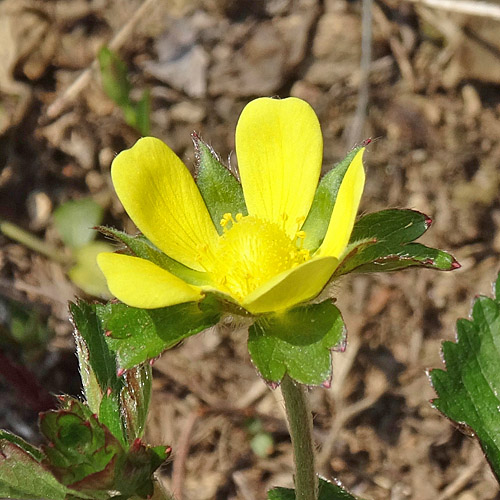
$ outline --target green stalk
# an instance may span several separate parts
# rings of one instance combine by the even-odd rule
[[[295,382],[286,374],[281,383],[281,388],[285,404],[295,461],[295,496],[296,500],[318,500],[318,481],[315,470],[314,447],[312,433],[313,427],[312,416],[310,411],[305,387],[301,384]]]
[[[28,248],[37,252],[60,264],[66,264],[71,263],[72,259],[63,254],[60,250],[46,243],[32,234],[9,222],[0,220],[0,231],[6,236],[14,240]]]

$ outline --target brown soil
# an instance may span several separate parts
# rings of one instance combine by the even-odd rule
[[[152,91],[152,134],[165,140],[191,166],[194,162],[190,133],[196,129],[223,157],[234,157],[234,129],[240,111],[251,98],[264,95],[297,96],[308,100],[319,115],[324,135],[324,166],[328,168],[360,140],[373,137],[366,159],[367,182],[361,211],[370,212],[389,207],[411,207],[432,216],[434,225],[421,241],[452,252],[463,267],[454,273],[412,270],[394,274],[347,277],[338,285],[338,302],[349,330],[347,352],[335,355],[333,388],[311,390],[320,473],[327,477],[337,477],[357,495],[368,499],[415,500],[441,499],[488,500],[499,498],[498,487],[476,442],[458,431],[428,403],[434,397],[425,369],[441,366],[440,342],[453,339],[456,318],[467,316],[474,294],[489,294],[499,268],[500,236],[500,140],[500,22],[435,10],[393,0],[378,0],[373,7],[373,51],[367,112],[359,127],[352,126],[361,81],[361,2],[344,0],[184,0],[156,2],[119,45],[138,98],[145,87]],[[99,46],[109,42],[138,11],[140,0],[3,0],[0,7],[0,215],[52,243],[59,244],[50,214],[63,201],[91,195],[106,208],[106,224],[135,231],[112,191],[109,175],[110,164],[116,152],[132,145],[139,135],[124,122],[122,113],[102,91],[98,73],[90,70],[88,81],[61,101],[66,89],[92,64]],[[223,327],[204,333],[165,353],[155,365],[155,389],[148,432],[149,441],[173,445],[173,461],[162,469],[161,479],[186,500],[265,499],[265,490],[274,485],[292,486],[292,458],[280,394],[265,387],[248,359],[245,332]],[[56,334],[45,348],[29,355],[4,347],[1,352],[22,370],[31,370],[39,385],[0,378],[0,424],[36,442],[36,412],[47,407],[47,392],[81,392],[66,305],[78,292],[65,276],[63,268],[0,235],[0,291],[4,300],[15,299],[39,312]],[[273,437],[274,446],[268,457],[258,457],[251,448],[247,419],[255,416]]]

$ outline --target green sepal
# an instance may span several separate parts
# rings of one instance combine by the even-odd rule
[[[240,183],[227,167],[221,163],[218,156],[211,147],[201,140],[197,134],[193,133],[192,137],[195,148],[196,166],[196,182],[210,214],[212,220],[220,235],[223,233],[223,228],[220,223],[224,214],[230,213],[234,216],[240,212],[243,216],[247,215],[247,210],[244,198],[242,187]]]
[[[313,251],[318,248],[323,240],[328,228],[339,189],[345,174],[354,157],[363,146],[358,146],[349,152],[347,156],[342,161],[338,163],[328,172],[322,178],[316,190],[315,194],[308,216],[301,229],[306,233],[303,245],[306,249]]]
[[[477,436],[496,477],[500,482],[500,305],[500,274],[495,285],[496,297],[492,299],[481,295],[475,299],[470,320],[462,319],[457,320],[457,342],[444,342],[442,346],[442,355],[447,370],[435,369],[430,372],[430,379],[438,397],[432,401],[432,405],[457,424],[462,430]]]
[[[169,257],[160,250],[143,235],[133,236],[121,231],[109,227],[99,226],[97,229],[102,233],[125,245],[132,255],[148,260],[177,276],[190,284],[199,286],[211,284],[205,273],[193,270]]]
[[[201,302],[191,302],[158,309],[141,309],[130,307],[121,303],[109,303],[103,306],[97,306],[98,314],[102,321],[103,329],[107,331],[107,341],[110,348],[116,352],[119,370],[127,370],[142,363],[158,356],[165,350],[174,346],[184,339],[200,332],[214,325],[220,320],[222,312],[219,300],[213,294],[208,294]]]
[[[40,451],[33,453],[32,447],[28,445],[29,449],[26,449],[25,443],[20,444],[21,438],[2,431],[0,435],[0,497],[29,500],[38,500],[42,498],[48,500],[65,500],[68,490],[65,486],[61,484],[47,468],[40,463],[41,455]]]
[[[331,350],[337,347],[342,349],[345,341],[345,327],[340,311],[330,300],[321,303],[301,306],[279,314],[268,315],[259,317],[249,330],[248,347],[252,361],[265,381],[273,385],[279,384],[285,374],[300,383],[308,385],[320,385],[329,386],[331,377]]]
[[[358,497],[356,497],[349,493],[342,485],[330,482],[320,477],[319,479],[318,496],[318,500],[363,500]],[[268,492],[268,500],[295,500],[295,490],[287,488],[274,488]]]
[[[366,215],[356,222],[351,237],[345,256],[334,274],[335,278],[341,275],[351,272],[363,273],[368,272],[393,271],[409,267],[423,267],[441,270],[451,270],[460,267],[453,256],[443,251],[412,242],[421,236],[431,224],[431,220],[424,214],[411,210],[390,209]]]

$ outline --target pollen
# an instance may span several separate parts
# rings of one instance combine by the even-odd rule
[[[212,276],[215,282],[236,298],[240,300],[275,276],[285,271],[293,268],[310,259],[309,253],[297,246],[297,240],[302,241],[306,234],[299,230],[294,238],[290,239],[280,225],[252,216],[243,216],[238,213],[234,219],[231,214],[224,214],[221,226],[223,221],[224,232],[219,239]],[[228,229],[228,222],[232,223]]]

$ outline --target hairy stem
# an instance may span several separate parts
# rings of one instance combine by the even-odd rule
[[[293,381],[287,374],[281,382],[281,388],[285,404],[294,454],[295,462],[295,492],[296,500],[317,500],[318,496],[318,480],[315,471],[314,448],[312,433],[313,426],[311,413],[309,409],[306,388],[302,385]]]

